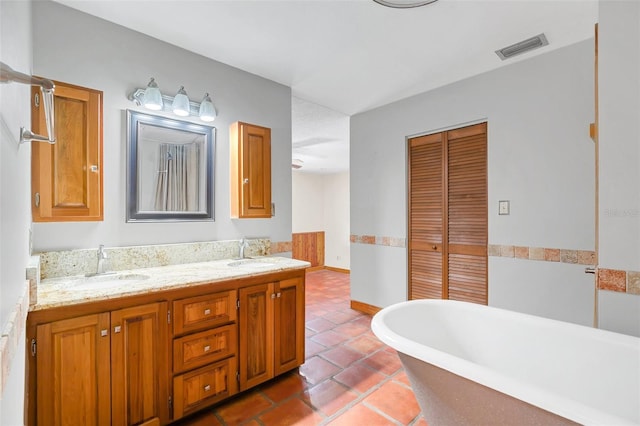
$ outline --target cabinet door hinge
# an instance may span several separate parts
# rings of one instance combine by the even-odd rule
[[[240,301],[238,298],[236,301],[236,309],[239,309],[240,307]]]
[[[236,373],[236,378],[238,383],[240,383],[240,374],[238,370]]]
[[[167,312],[167,323],[170,324],[171,324],[171,312],[169,309]]]
[[[34,196],[34,202],[36,207],[39,207],[40,201],[40,196],[39,192],[36,192]]]
[[[172,396],[169,396],[168,401],[169,411],[171,414],[172,410]]]
[[[36,356],[37,350],[37,343],[35,338],[31,340],[31,354],[34,358]]]

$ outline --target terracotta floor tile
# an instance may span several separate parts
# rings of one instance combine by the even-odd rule
[[[405,371],[403,370],[393,376],[393,380],[404,384],[407,386],[411,387],[411,384],[409,379]]]
[[[305,359],[308,359],[325,350],[326,350],[326,347],[320,344],[313,341],[310,338],[305,340]]]
[[[342,312],[334,312],[325,316],[326,319],[334,323],[335,324],[340,324],[344,323],[353,319],[352,316]]]
[[[272,404],[255,390],[240,395],[239,397],[233,399],[228,403],[218,407],[215,411],[222,420],[228,424],[238,424],[253,417],[263,411],[272,406]]]
[[[305,322],[306,328],[310,329],[316,332],[322,332],[331,329],[335,327],[334,323],[323,318],[317,318],[310,321]]]
[[[344,413],[328,424],[332,426],[395,426],[395,424],[381,415],[367,407],[361,404],[359,404]]]
[[[359,397],[353,392],[343,385],[336,382],[330,379],[323,382],[304,392],[301,398],[314,408],[322,411],[325,415],[330,416],[332,415]]]
[[[389,416],[397,420],[401,423],[406,425],[420,414],[420,409],[413,393],[410,389],[397,383],[391,381],[383,384],[381,387],[365,398],[364,402],[375,407]]]
[[[421,416],[413,425],[414,426],[429,426],[425,419]]]
[[[298,398],[293,398],[260,416],[260,420],[266,425],[281,425],[312,426],[317,425],[322,421],[322,417],[320,415]]]
[[[357,323],[351,322],[347,322],[333,328],[333,331],[345,335],[352,337],[360,336],[368,331],[370,327]]]
[[[333,348],[322,353],[321,356],[331,362],[339,366],[340,367],[344,368],[363,358],[363,354],[359,352],[344,346],[338,346]]]
[[[384,345],[383,343],[366,335],[364,335],[351,340],[346,345],[353,349],[363,353],[368,354],[372,353],[383,347]]]
[[[318,356],[316,356],[307,360],[299,369],[301,375],[305,376],[309,383],[316,384],[333,375],[340,371],[340,368]]]
[[[399,358],[396,354],[390,353],[382,349],[369,356],[362,361],[362,362],[369,367],[384,374],[389,375],[393,374],[402,368],[401,362]]]
[[[306,379],[295,371],[294,372],[286,374],[267,383],[261,386],[262,392],[273,402],[278,403],[296,394],[299,394],[307,388]]]
[[[317,334],[311,337],[312,341],[316,342],[328,347],[337,345],[349,339],[350,337],[335,332],[330,330]]]
[[[359,363],[350,366],[334,376],[335,380],[339,381],[347,386],[360,392],[361,393],[365,393],[385,379],[385,376]]]

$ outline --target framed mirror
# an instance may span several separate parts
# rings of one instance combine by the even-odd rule
[[[152,221],[181,221],[214,220],[213,173],[215,145],[215,128],[199,124],[131,110],[127,110],[127,222]]]

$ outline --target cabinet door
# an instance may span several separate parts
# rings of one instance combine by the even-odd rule
[[[275,376],[297,367],[304,362],[304,305],[305,301],[304,292],[304,281],[300,277],[281,281],[276,285],[275,312]]]
[[[104,313],[59,321],[38,326],[36,331],[38,344],[37,363],[37,425],[102,425],[107,426],[111,424],[110,377],[110,348],[109,313]]]
[[[161,423],[166,423],[169,417],[168,396],[168,384],[169,368],[167,360],[168,346],[167,302],[163,302],[129,308],[111,312],[112,345],[111,350],[112,378],[112,408],[113,424],[126,425],[139,424],[158,417]]]
[[[230,130],[231,144],[231,218],[271,218],[271,132],[269,128],[237,122],[232,125]]]
[[[273,339],[274,333],[273,300],[276,296],[274,292],[274,283],[269,283],[239,289],[240,308],[239,331],[240,341],[239,356],[240,390],[244,390],[270,379],[274,376]]]
[[[47,143],[35,143],[31,144],[32,154],[32,212],[34,222],[55,221],[103,221],[102,184],[102,92],[55,81],[54,99],[56,143],[52,145]],[[42,135],[47,133],[44,115],[44,109],[39,88],[32,88],[32,130]]]

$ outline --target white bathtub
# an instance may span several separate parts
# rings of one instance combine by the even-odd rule
[[[374,316],[372,330],[383,342],[397,350],[409,377],[424,416],[430,426],[462,424],[475,425],[520,425],[531,424],[640,425],[640,338],[475,304],[443,300],[414,300],[387,307]]]

